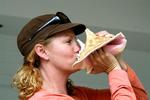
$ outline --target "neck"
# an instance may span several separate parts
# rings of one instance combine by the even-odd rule
[[[49,91],[49,92],[56,93],[67,94],[66,83],[68,79],[69,75],[60,71],[61,70],[56,70],[58,69],[54,67],[49,65],[43,65],[45,66],[41,66],[40,69],[43,79],[43,83],[42,88]]]

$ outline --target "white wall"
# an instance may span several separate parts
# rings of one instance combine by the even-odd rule
[[[98,26],[125,30],[142,32],[149,33],[150,31],[150,27],[149,29],[150,23],[150,14],[149,12],[150,8],[150,4],[149,0],[1,0],[0,3],[0,14],[5,15],[22,17],[27,18],[31,18],[38,15],[46,13],[53,13],[57,11],[63,11],[69,15],[72,19],[74,21],[79,21],[88,25],[94,26]]]
[[[17,69],[18,66],[19,68],[19,63],[23,62],[22,61],[20,56],[19,58],[19,55],[17,51],[16,42],[16,38],[17,37],[13,36],[2,35],[4,34],[0,35],[0,97],[3,97],[3,100],[17,100],[16,91],[13,90],[10,86],[12,76]]]

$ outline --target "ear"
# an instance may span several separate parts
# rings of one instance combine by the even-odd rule
[[[45,47],[46,46],[44,46],[41,44],[36,44],[34,48],[37,55],[43,59],[48,60],[49,60],[48,55],[48,53]]]

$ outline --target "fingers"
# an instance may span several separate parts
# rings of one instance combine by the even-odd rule
[[[98,51],[94,51],[93,53],[88,56],[91,62],[93,67],[90,73],[89,71],[89,73],[93,74],[102,73],[100,72],[105,72],[106,69],[104,68],[106,68],[105,65],[103,65],[102,61],[103,63],[102,59],[103,57],[101,59],[102,54],[103,55],[102,52],[103,54],[102,50],[96,50]]]
[[[99,31],[101,32],[97,32],[96,35],[99,36],[109,37],[113,37],[115,35],[108,33],[110,32],[104,31]]]
[[[93,67],[94,66],[101,67],[101,70],[105,71],[106,70],[108,65],[104,62],[108,62],[104,60],[108,59],[107,58],[105,52],[101,49],[100,49],[95,51],[88,57],[91,59]]]
[[[108,73],[114,69],[115,67],[119,67],[119,64],[117,60],[113,55],[108,52],[106,52],[106,51],[102,49],[99,49],[95,51],[88,57],[91,59],[92,63],[93,66],[100,67],[98,68],[93,67],[94,69],[98,69],[104,72]]]
[[[91,60],[92,60],[94,65],[98,64],[98,62],[101,66],[103,61],[104,57],[105,59],[104,55],[104,51],[103,53],[102,49],[101,49],[94,51],[90,56]],[[100,62],[101,62],[101,63],[100,64]]]

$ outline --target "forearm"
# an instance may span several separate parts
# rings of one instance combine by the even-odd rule
[[[148,100],[148,96],[141,82],[134,71],[130,66],[129,68],[129,65],[125,62],[124,61],[119,55],[117,58],[122,68],[122,69],[126,70],[126,71],[128,75],[129,80],[134,91],[136,96],[137,100]]]
[[[111,96],[112,100],[136,100],[136,96],[135,95],[132,87],[128,78],[128,77],[127,73],[123,70],[114,70],[110,72],[109,75],[109,84],[111,92]]]
[[[132,68],[128,66],[130,65],[126,64],[127,68],[127,71],[130,82],[136,95],[137,100],[148,100],[148,96],[146,90],[145,91],[144,87],[139,79],[133,69],[130,69]]]

